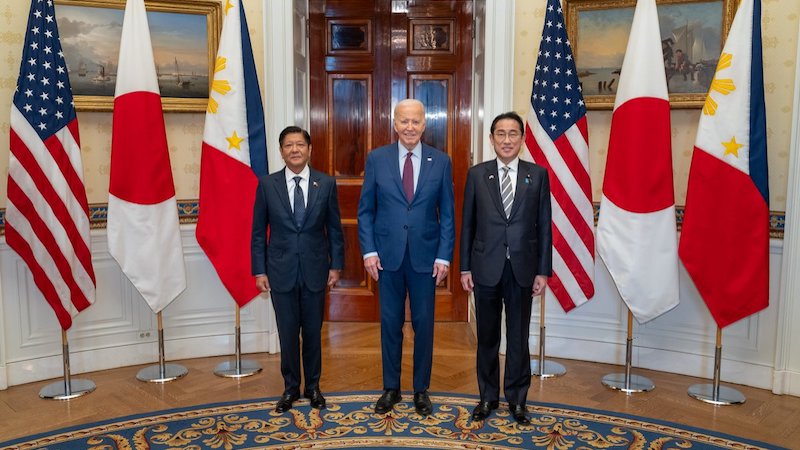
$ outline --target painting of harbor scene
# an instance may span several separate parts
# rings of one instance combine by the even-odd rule
[[[723,0],[703,2],[691,2],[658,4],[658,10],[664,68],[670,94],[694,94],[705,95],[713,78],[722,46],[723,24]],[[604,9],[589,8],[577,10],[577,25],[573,34],[577,34],[576,63],[584,96],[610,96],[612,104],[618,84],[634,12],[634,6]]]
[[[114,96],[119,49],[124,10],[111,7],[91,7],[59,4],[56,9],[59,30],[73,92],[77,96]],[[206,15],[148,11],[148,19],[159,86],[162,97],[172,97],[190,99],[207,99],[209,88],[209,57],[207,20]]]

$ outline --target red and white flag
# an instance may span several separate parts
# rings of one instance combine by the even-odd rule
[[[263,109],[245,15],[240,0],[228,0],[215,66],[215,71],[206,115],[201,160],[199,214],[196,234],[198,242],[213,265],[222,283],[238,305],[244,306],[259,295],[251,269],[251,243],[253,208],[258,177],[267,174],[266,142]]]
[[[759,0],[743,0],[739,6],[719,61],[699,123],[689,176],[686,207],[679,248],[681,260],[720,329],[765,308],[769,302],[769,204],[766,126],[761,37],[761,5]]]
[[[547,285],[566,312],[588,301],[594,294],[595,241],[594,230],[594,218],[589,170],[588,130],[585,107],[559,0],[548,0],[542,36],[535,68],[530,108],[527,118],[525,141],[534,162],[548,169],[551,190],[553,245],[553,274]]]
[[[5,225],[5,241],[22,259],[28,267],[36,285],[54,311],[62,329],[69,329],[75,316],[95,301],[95,277],[91,261],[89,213],[83,175],[77,119],[66,64],[61,47],[53,2],[32,2],[22,52],[22,62],[10,114],[10,144]]]
[[[612,118],[610,138],[604,178],[597,234],[598,253],[608,269],[621,296],[639,323],[649,321],[677,306],[679,299],[677,236],[672,170],[670,127],[670,108],[663,60],[659,25],[655,0],[638,0],[621,72]]]
[[[127,276],[155,313],[160,312],[186,288],[186,278],[175,194],[167,143],[163,114],[145,7],[143,0],[127,0],[122,31],[115,93],[107,229],[109,250]]]

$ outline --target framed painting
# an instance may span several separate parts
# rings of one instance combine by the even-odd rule
[[[158,80],[164,111],[181,112],[202,112],[206,109],[221,26],[221,4],[215,0],[145,0]],[[56,0],[56,13],[61,41],[68,68],[76,109],[87,111],[112,111],[121,32],[125,5],[125,0]]]
[[[735,13],[736,0],[657,0],[664,66],[670,97],[670,103],[673,108],[698,108],[702,106],[717,66],[718,59]],[[566,0],[565,18],[586,105],[590,109],[612,109],[634,13],[636,0]]]

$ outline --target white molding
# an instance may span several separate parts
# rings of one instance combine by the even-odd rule
[[[774,364],[776,371],[775,393],[798,395],[800,388],[800,328],[796,326],[800,321],[800,280],[797,275],[800,271],[800,235],[797,228],[800,224],[800,45],[797,47],[794,94],[787,188],[784,236],[784,247],[779,298],[779,320],[776,333],[777,346]],[[798,30],[798,39],[800,39],[800,24]]]
[[[92,258],[97,280],[97,298],[92,306],[76,317],[68,333],[71,374],[157,362],[158,358],[156,321],[153,313],[108,253],[106,230],[91,230]],[[0,369],[0,390],[12,385],[63,377],[62,351],[60,327],[53,313],[33,284],[30,274],[19,256],[2,240],[0,244],[0,278],[2,285],[2,308],[4,314],[0,323],[0,339],[4,344]],[[183,225],[181,231],[187,274],[188,288],[164,310],[165,358],[171,360],[235,354],[235,303],[222,285],[210,263],[195,239],[195,225]],[[274,313],[269,299],[259,297],[241,309],[242,353],[277,352],[279,348]]]
[[[293,41],[293,25],[292,21],[293,7],[292,0],[263,0],[263,44],[265,53],[263,70],[265,74],[264,89],[264,102],[267,138],[268,153],[270,173],[284,166],[284,164],[277,149],[277,139],[281,130],[289,125],[295,124],[294,97],[295,90],[294,79],[293,49],[290,45]]]
[[[515,0],[492,0],[490,6],[487,2],[485,21],[485,62],[484,77],[483,124],[482,136],[483,142],[481,155],[476,154],[474,158],[476,163],[496,158],[488,139],[492,119],[499,114],[512,110],[513,105],[512,96],[513,91],[514,67]]]

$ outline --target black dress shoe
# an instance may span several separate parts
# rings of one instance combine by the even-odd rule
[[[430,415],[432,412],[432,403],[426,390],[421,392],[414,393],[414,404],[416,412],[421,415],[424,416]]]
[[[396,403],[400,402],[401,398],[400,392],[398,390],[386,389],[376,403],[375,409],[375,413],[380,414],[384,414],[390,411]]]
[[[530,421],[526,415],[526,409],[524,405],[516,405],[509,403],[509,410],[512,416],[517,423],[521,425],[529,425]]]
[[[292,408],[293,402],[299,399],[299,394],[294,394],[284,393],[281,397],[276,404],[275,408],[275,412],[279,413],[283,413],[287,411]]]
[[[474,409],[472,415],[472,419],[475,421],[480,421],[486,419],[490,415],[493,410],[497,409],[499,405],[497,401],[490,401],[492,402],[485,401],[481,401]]]
[[[304,397],[310,400],[310,404],[313,408],[318,409],[326,409],[326,401],[321,392],[318,388],[310,391],[306,391],[304,394]]]

